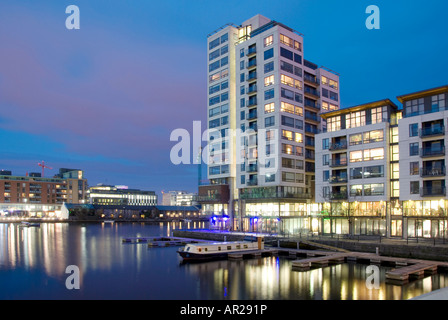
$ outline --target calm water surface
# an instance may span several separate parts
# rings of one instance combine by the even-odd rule
[[[389,269],[381,267],[381,288],[370,290],[366,287],[366,264],[343,264],[304,272],[292,271],[290,259],[279,257],[270,257],[238,261],[219,261],[191,264],[183,264],[176,252],[177,247],[157,248],[148,248],[146,244],[123,244],[121,238],[133,236],[169,236],[174,229],[185,228],[201,228],[205,225],[178,223],[162,224],[118,223],[113,224],[93,223],[43,223],[40,228],[24,228],[15,223],[0,223],[0,299],[146,299],[171,300],[218,299],[241,300],[249,299],[260,300],[398,300],[407,299],[448,286],[448,275],[440,274],[414,281],[404,286],[385,285],[385,272]],[[78,265],[81,274],[79,290],[68,290],[64,284],[68,276],[65,272],[67,265]]]

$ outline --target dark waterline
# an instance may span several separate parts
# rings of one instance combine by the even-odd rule
[[[385,284],[385,273],[388,268],[381,267],[381,283],[379,289],[368,289],[366,285],[366,264],[343,264],[304,272],[292,271],[290,259],[279,257],[270,257],[238,261],[219,261],[191,264],[184,264],[176,252],[178,247],[148,248],[146,244],[122,244],[122,237],[148,236],[169,236],[174,229],[185,228],[204,228],[203,224],[170,223],[166,224],[120,223],[111,224],[97,223],[43,223],[40,228],[24,228],[15,223],[1,223],[0,228],[0,299],[98,299],[203,300],[248,300],[400,300],[407,299],[448,286],[448,275],[438,274],[400,286]],[[67,290],[65,283],[68,276],[65,272],[68,265],[77,265],[80,271],[80,289]]]

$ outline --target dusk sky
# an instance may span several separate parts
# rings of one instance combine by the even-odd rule
[[[411,1],[359,0],[330,1],[324,0],[262,1],[173,0],[161,1],[140,0],[32,1],[14,1],[0,0],[0,132],[1,146],[0,169],[12,170],[15,175],[42,171],[36,164],[42,160],[55,169],[46,171],[46,176],[52,176],[61,167],[82,169],[91,186],[101,183],[127,185],[131,188],[156,191],[160,195],[160,191],[181,190],[197,192],[197,165],[173,165],[170,160],[170,150],[177,143],[169,141],[173,129],[182,128],[191,132],[195,120],[202,121],[202,129],[206,130],[207,90],[207,35],[227,23],[239,24],[257,14],[276,20],[304,34],[304,58],[340,73],[341,107],[347,107],[388,98],[400,105],[395,96],[448,84],[448,42],[446,16],[448,2],[444,0]],[[69,30],[65,27],[66,7],[73,4],[80,8],[80,30]],[[373,4],[380,8],[380,30],[368,30],[365,25],[367,7]]]

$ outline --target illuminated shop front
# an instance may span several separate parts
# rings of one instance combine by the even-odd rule
[[[342,235],[346,234],[357,235],[380,235],[385,236],[387,229],[386,213],[387,211],[387,203],[383,201],[371,202],[342,202],[322,203],[322,213],[326,216],[323,222],[323,234],[333,234]]]
[[[314,204],[287,202],[266,202],[262,203],[244,203],[245,210],[241,221],[243,230],[249,232],[255,232],[276,234],[293,235],[308,234],[313,233],[317,234],[321,232],[321,217],[316,214],[318,211],[318,204]]]
[[[403,201],[403,213],[406,223],[405,231],[407,237],[443,238],[447,238],[447,217],[446,212],[447,204],[447,200],[443,199],[437,200],[407,201]]]

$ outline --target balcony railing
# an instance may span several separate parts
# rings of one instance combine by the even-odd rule
[[[252,99],[248,99],[247,102],[247,107],[257,106],[255,105],[257,105],[257,101],[256,97]]]
[[[305,113],[305,120],[309,120],[317,122],[320,122],[320,120],[317,115],[313,114],[309,114]]]
[[[319,98],[320,96],[320,94],[316,89],[307,87],[305,86],[304,90],[305,94],[311,95],[312,97]]]
[[[220,201],[221,199],[221,195],[219,194],[214,194],[210,195],[198,195],[197,197],[197,201],[199,202],[216,201]]]
[[[312,198],[311,194],[301,193],[279,192],[276,192],[272,193],[250,193],[242,194],[240,195],[240,199],[246,199],[244,200],[253,199],[265,199],[263,200],[270,199],[310,199]]]
[[[420,189],[420,194],[422,197],[429,196],[446,196],[446,187],[424,187]]]
[[[254,113],[249,112],[248,114],[247,112],[247,118],[245,119],[249,120],[252,120],[257,118],[257,114],[256,112]]]
[[[254,60],[250,60],[246,65],[246,68],[249,69],[253,68],[257,66],[257,62],[255,58]]]
[[[253,173],[258,171],[258,166],[256,165],[249,165],[247,171],[249,173]]]
[[[247,94],[249,94],[256,93],[257,91],[257,87],[256,85],[252,85],[248,87],[247,90]]]
[[[304,75],[304,82],[310,84],[318,86],[319,84],[318,80],[313,77],[311,77]]]
[[[347,159],[332,159],[329,165],[331,167],[342,167],[347,166]]]
[[[347,148],[347,141],[342,141],[344,142],[332,143],[331,142],[330,146],[329,150],[332,151],[346,150]]]
[[[254,125],[250,125],[248,128],[249,131],[257,132],[258,130],[257,126],[255,123]]]
[[[348,199],[348,195],[347,192],[334,192],[330,194],[330,199],[333,200],[346,200]]]
[[[258,185],[258,181],[256,180],[248,180],[247,182],[247,186],[256,186]]]
[[[420,176],[423,177],[428,177],[445,176],[446,174],[446,169],[444,165],[442,168],[420,168]]]
[[[257,73],[255,72],[252,72],[248,73],[247,77],[247,81],[256,80],[257,80]]]
[[[423,157],[429,157],[444,156],[445,154],[445,147],[443,147],[436,149],[426,148],[420,149],[420,156]]]
[[[253,47],[249,48],[246,52],[246,56],[251,56],[257,53],[256,47]]]
[[[432,126],[434,127],[423,128],[419,130],[419,134],[421,138],[435,136],[445,135],[445,127],[443,126]]]
[[[347,183],[348,181],[348,180],[347,176],[331,176],[329,182],[333,184],[342,183]]]

